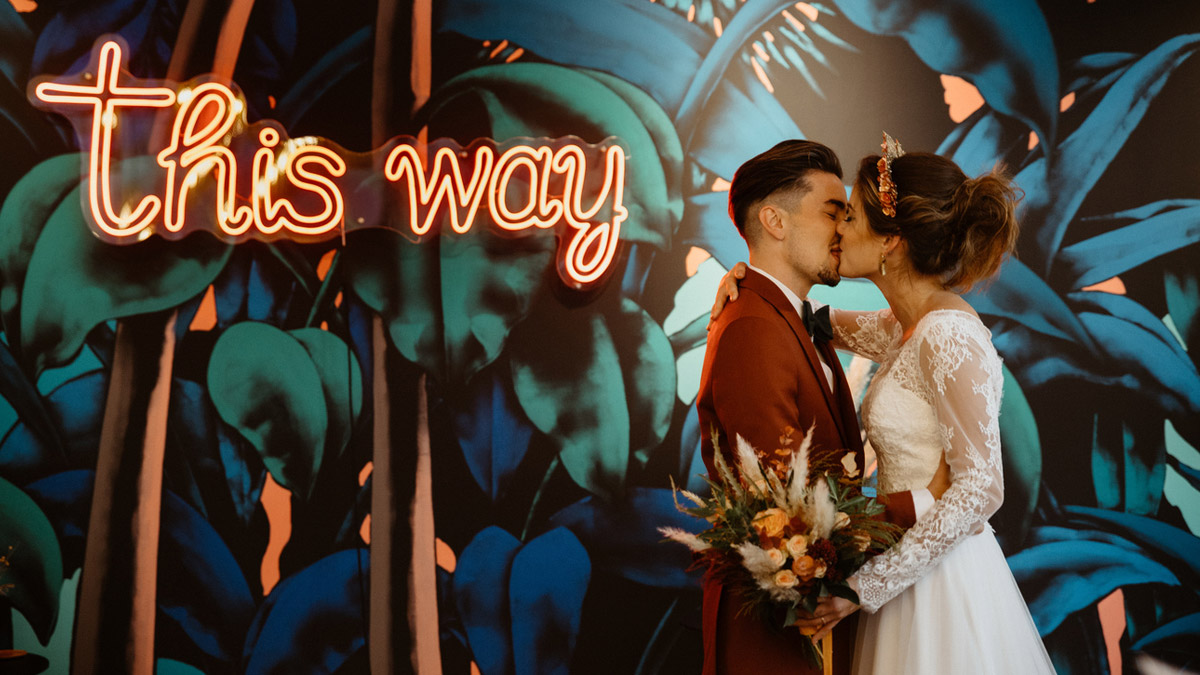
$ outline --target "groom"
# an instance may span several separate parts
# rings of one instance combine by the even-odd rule
[[[813,313],[804,300],[813,284],[837,285],[841,242],[835,228],[847,209],[840,162],[830,148],[808,140],[787,140],[746,162],[736,172],[729,191],[729,212],[750,250],[750,267],[740,285],[740,299],[727,305],[710,328],[697,406],[703,437],[702,455],[711,478],[718,480],[713,461],[712,429],[716,431],[719,447],[732,466],[735,462],[731,453],[737,434],[746,438],[765,462],[787,462],[810,427],[814,430],[809,454],[854,452],[858,469],[863,469],[863,450],[852,397],[831,343],[827,307]],[[731,675],[741,673],[820,673],[808,664],[800,640],[807,640],[796,627],[776,628],[755,617],[737,616],[742,602],[711,575],[705,577],[703,612],[704,675]],[[848,674],[856,626],[846,620],[834,632],[833,672]],[[915,520],[911,493],[891,494],[886,519],[908,526]],[[783,438],[787,428],[795,430],[790,438]]]

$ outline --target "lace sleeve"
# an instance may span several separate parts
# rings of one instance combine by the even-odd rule
[[[862,607],[871,613],[920,579],[964,538],[980,530],[999,508],[1003,499],[1003,482],[998,418],[1003,381],[1000,361],[981,322],[964,314],[962,319],[937,321],[914,337],[918,351],[921,377],[941,429],[942,443],[951,474],[951,486],[923,518],[905,533],[898,545],[871,560],[856,573]]]
[[[836,348],[857,354],[877,362],[882,361],[889,347],[897,335],[899,326],[890,309],[871,312],[840,310],[831,307],[830,317],[834,335],[833,343]]]

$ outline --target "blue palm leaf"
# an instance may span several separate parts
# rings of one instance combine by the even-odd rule
[[[1087,239],[1063,248],[1059,255],[1055,276],[1063,280],[1055,286],[1070,288],[1081,288],[1120,274],[1160,256],[1200,242],[1200,200],[1170,200],[1170,205],[1158,202],[1164,209],[1140,221]],[[1084,221],[1089,223],[1106,220],[1089,218]]]
[[[1151,103],[1165,85],[1170,75],[1200,45],[1200,35],[1188,34],[1168,40],[1131,65],[1114,83],[1084,122],[1056,149],[1051,163],[1043,156],[1018,173],[1016,180],[1026,191],[1026,217],[1039,224],[1035,237],[1036,247],[1022,246],[1022,256],[1032,268],[1044,275],[1051,272],[1067,229],[1083,201],[1141,121]]]
[[[1055,540],[1039,532],[1037,538],[1041,541],[1008,558],[1009,565],[1022,590],[1036,625],[1043,636],[1051,633],[1071,614],[1092,606],[1116,589],[1127,585],[1155,583],[1177,586],[1182,582],[1166,567],[1147,557],[1144,552],[1132,550],[1109,542],[1091,540],[1091,532],[1079,532],[1059,528],[1061,539]]]
[[[445,0],[435,20],[435,30],[454,32],[480,40],[508,40],[552,62],[594,69],[620,77],[646,91],[673,117],[702,59],[714,39],[701,28],[688,22],[661,5],[640,0],[614,0],[580,3],[564,3],[557,0],[510,0],[500,3],[483,0]],[[637,26],[638,40],[619,40],[612,37],[628,34],[631,26]]]
[[[1034,0],[998,3],[987,0],[906,0],[901,2],[877,0],[834,0],[834,4],[853,22],[871,33],[901,36],[910,44],[917,55],[936,72],[960,75],[971,81],[997,111],[1023,119],[1053,146],[1058,112],[1059,82],[1056,51],[1045,17]]]

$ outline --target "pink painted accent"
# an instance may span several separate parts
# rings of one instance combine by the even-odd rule
[[[759,43],[755,42],[753,45],[753,49],[760,59],[765,63],[770,61],[770,57],[764,49]]]
[[[728,191],[731,186],[730,182],[722,178],[718,177],[714,181],[710,189],[715,192],[718,191]]]
[[[131,634],[139,636],[141,645],[131,649],[131,672],[137,675],[152,675],[155,671],[154,645],[157,613],[157,579],[163,481],[163,470],[175,342],[175,323],[179,313],[173,312],[165,327],[163,341],[163,350],[159,357],[158,378],[150,394],[146,412],[146,430],[142,449],[144,468],[140,475],[138,489],[141,500],[135,514],[134,532],[145,535],[135,538]]]
[[[1068,92],[1060,101],[1060,112],[1064,112],[1071,107],[1074,103],[1076,99],[1075,92]]]
[[[798,21],[788,10],[783,10],[782,15],[785,19],[792,27],[801,32],[805,31],[806,29],[805,25]]]
[[[189,330],[198,331],[209,331],[216,325],[217,319],[214,288],[211,284],[207,289],[195,316],[189,326]]]
[[[819,10],[813,5],[803,2],[798,2],[794,6],[811,21],[816,22],[819,16]]]
[[[417,458],[414,474],[415,489],[411,504],[410,520],[412,536],[412,554],[409,581],[409,602],[408,613],[409,625],[414,627],[413,663],[417,672],[441,672],[440,642],[438,612],[436,557],[432,487],[431,446],[425,374],[418,379],[417,426],[416,444]]]
[[[723,32],[723,25],[720,19],[714,16],[713,23],[714,32],[717,37],[720,37]]]
[[[693,22],[695,17],[696,9],[694,3],[689,7],[687,18],[688,22]]]
[[[457,562],[456,556],[453,550],[448,544],[439,538],[435,539],[435,554],[437,566],[452,574],[456,570]]]
[[[1122,671],[1122,656],[1120,646],[1120,639],[1126,629],[1126,620],[1123,593],[1122,589],[1118,588],[1097,604],[1097,608],[1107,649],[1108,658],[1112,675],[1120,675]]]
[[[367,514],[364,519],[359,531],[360,536],[364,543],[368,545],[370,544],[371,523],[371,515]]]
[[[952,121],[958,123],[963,121],[984,105],[985,100],[974,85],[960,77],[942,74],[940,80],[944,90],[944,101],[949,107],[949,115]]]
[[[1126,295],[1126,288],[1122,280],[1118,277],[1114,277],[1092,285],[1080,289],[1086,291],[1099,291],[1119,295]]]
[[[692,246],[685,260],[685,264],[686,276],[690,278],[696,274],[700,265],[712,256],[707,251],[701,248]]]
[[[333,259],[336,252],[335,250],[330,250],[323,255],[318,264],[316,272],[319,280],[324,280],[332,264]]]
[[[31,0],[10,0],[10,3],[18,13],[26,13],[31,12],[37,9],[37,3]]]
[[[524,49],[519,47],[509,56],[505,60],[506,63],[510,63],[521,57],[524,53]]]
[[[278,484],[268,472],[260,499],[268,520],[269,528],[269,537],[267,549],[264,553],[260,573],[264,596],[268,595],[280,578],[279,560],[283,549],[290,538],[291,530],[291,516],[290,491]]]
[[[1028,145],[1028,150],[1033,150],[1039,144],[1040,140],[1035,132],[1031,131],[1030,133]]]
[[[361,470],[357,480],[360,487],[365,485],[367,479],[373,471],[373,461],[368,461]]]
[[[758,79],[762,83],[769,93],[774,93],[774,89],[773,85],[763,69],[756,56],[751,61],[753,69]]]
[[[235,67],[243,40],[247,24],[254,4],[253,0],[232,0],[221,27],[214,57],[213,72],[220,77],[226,79],[232,79]]]
[[[470,675],[482,675],[482,674],[477,664],[473,660],[470,664]],[[655,0],[651,0],[652,3]]]

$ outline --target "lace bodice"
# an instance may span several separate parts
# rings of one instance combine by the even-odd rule
[[[990,332],[974,314],[958,310],[935,310],[921,318],[909,339],[903,341],[901,327],[889,309],[874,313],[833,311],[835,345],[881,363],[864,397],[862,407],[863,426],[878,458],[879,489],[884,494],[927,487],[944,457],[950,468],[951,486],[891,550],[872,559],[856,574],[862,607],[871,613],[923,577],[962,539],[981,529],[1003,502],[1003,484],[998,417],[1003,381],[1001,362],[990,340]]]

